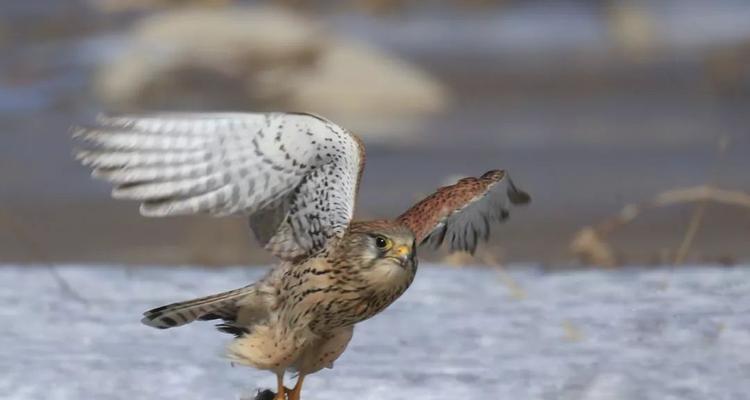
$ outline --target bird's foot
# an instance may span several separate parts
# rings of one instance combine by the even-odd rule
[[[285,387],[281,387],[278,392],[273,399],[274,400],[287,400],[287,395],[288,395],[293,391]]]
[[[269,389],[264,390],[258,392],[252,400],[287,400],[287,394],[292,391],[286,388],[285,390],[277,393]],[[246,398],[242,398],[245,400],[251,400]]]
[[[288,400],[300,400],[301,392],[301,381],[298,381],[298,383],[292,390],[286,389],[288,390],[287,392]]]

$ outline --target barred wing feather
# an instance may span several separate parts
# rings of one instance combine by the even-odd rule
[[[292,259],[312,253],[324,247],[328,239],[343,235],[353,215],[354,203],[364,158],[364,150],[359,140],[346,130],[320,117],[299,113],[158,113],[146,115],[102,117],[95,126],[78,129],[74,135],[88,146],[76,153],[77,160],[94,169],[92,175],[115,184],[113,198],[141,201],[140,213],[150,217],[196,214],[249,216],[251,226],[258,238],[267,249],[283,259]]]

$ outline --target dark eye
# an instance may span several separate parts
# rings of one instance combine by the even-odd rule
[[[375,243],[377,248],[381,249],[385,249],[388,245],[388,240],[385,238],[381,236],[377,236],[375,239]]]

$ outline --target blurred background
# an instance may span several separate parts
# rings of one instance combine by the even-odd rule
[[[0,263],[79,262],[222,265],[267,263],[271,258],[256,246],[243,220],[199,217],[156,220],[139,217],[136,205],[110,200],[108,185],[88,179],[88,171],[71,160],[70,126],[91,122],[97,113],[163,110],[302,110],[322,114],[358,133],[367,144],[368,162],[360,194],[359,217],[393,217],[438,186],[494,168],[507,168],[518,184],[533,195],[533,205],[517,210],[475,257],[428,252],[427,258],[455,264],[529,262],[555,268],[588,265],[659,264],[688,262],[734,264],[750,257],[750,2],[742,0],[448,0],[428,2],[393,0],[313,1],[40,0],[0,2]]]

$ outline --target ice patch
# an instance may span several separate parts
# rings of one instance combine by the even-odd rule
[[[668,270],[629,269],[614,271],[585,271],[547,274],[534,269],[512,269],[508,272],[524,293],[522,297],[506,286],[497,271],[489,269],[455,269],[426,266],[422,267],[412,288],[386,312],[358,326],[348,351],[337,361],[335,369],[315,374],[305,382],[306,399],[354,398],[364,400],[406,398],[423,400],[477,398],[500,399],[742,399],[750,390],[750,268],[693,267]],[[141,312],[151,307],[237,287],[263,275],[263,268],[235,268],[217,269],[146,267],[142,268],[63,266],[57,270],[87,301],[79,302],[64,296],[47,269],[39,267],[0,266],[0,397],[10,400],[149,399],[251,399],[257,388],[274,387],[273,375],[243,367],[232,368],[220,354],[229,337],[216,332],[209,323],[198,323],[179,329],[160,331],[139,324]]]

